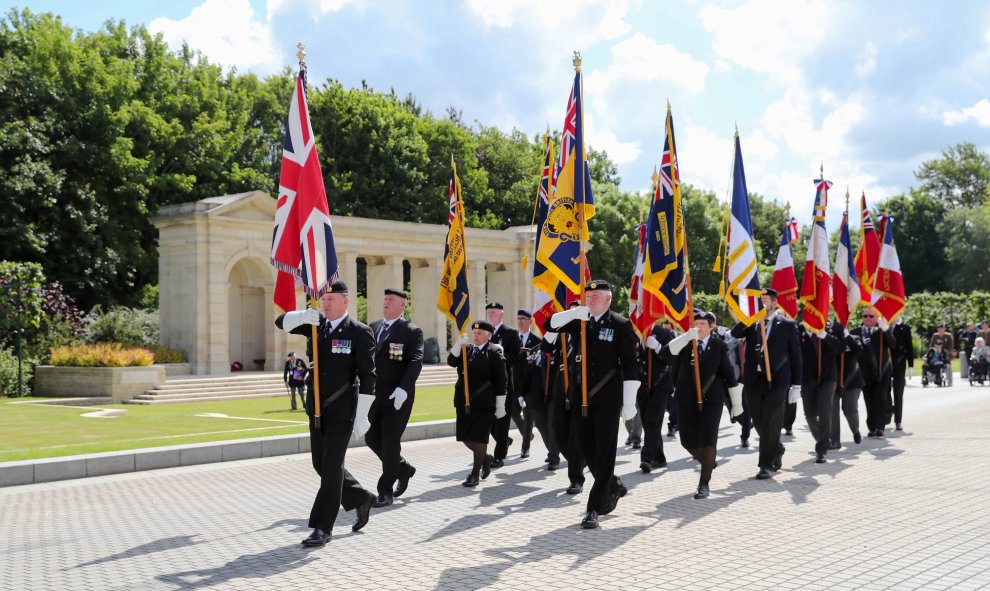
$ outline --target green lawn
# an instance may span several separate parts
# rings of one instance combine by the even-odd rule
[[[39,398],[0,399],[0,462],[203,442],[307,432],[305,413],[289,411],[289,402],[287,397],[188,403],[151,406],[131,405],[104,405],[88,408],[23,404],[25,400],[44,401]],[[453,385],[418,388],[410,422],[426,421],[453,418]],[[88,418],[80,415],[98,409],[126,409],[127,416],[109,418]],[[199,416],[206,413],[223,414],[230,418]]]

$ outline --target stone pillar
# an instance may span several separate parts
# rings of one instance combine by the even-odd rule
[[[404,257],[398,256],[390,256],[386,257],[368,258],[367,273],[367,297],[368,323],[382,317],[382,308],[384,296],[384,289],[389,288],[403,289],[403,264]]]
[[[489,287],[488,300],[501,302],[504,305],[507,319],[518,309],[517,302],[512,283],[512,276],[510,272],[505,269],[506,265],[499,263],[489,263],[488,268],[488,283]]]
[[[471,321],[477,320],[485,318],[485,306],[487,299],[486,281],[487,275],[486,267],[487,263],[484,259],[469,259],[468,264],[468,283],[471,302]]]
[[[357,270],[357,254],[353,252],[348,251],[346,252],[337,252],[338,264],[340,271],[340,279],[346,283],[350,291],[350,295],[347,312],[353,318],[357,319],[357,294],[358,290],[357,279],[358,275]]]
[[[443,257],[438,257],[434,259],[419,259],[411,262],[410,290],[411,318],[413,323],[419,326],[423,332],[424,339],[433,338],[437,339],[443,360],[448,345],[446,338],[446,316],[437,309],[436,305],[437,295],[443,264]]]

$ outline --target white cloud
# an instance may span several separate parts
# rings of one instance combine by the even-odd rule
[[[943,112],[943,123],[947,126],[954,126],[967,123],[972,120],[982,127],[990,127],[990,100],[982,99],[970,107],[959,110],[952,110]]]
[[[536,41],[551,40],[555,44],[566,38],[574,48],[588,47],[600,41],[618,38],[633,29],[626,17],[631,6],[638,5],[640,0],[543,0],[536,2],[521,0],[466,0],[466,6],[486,27],[506,29],[519,26],[531,28],[539,34]]]
[[[683,88],[691,94],[702,92],[709,69],[706,63],[696,60],[688,54],[679,51],[671,44],[661,44],[641,33],[635,33],[633,36],[614,45],[611,50],[612,61],[604,72],[593,71],[588,73],[588,78],[595,80],[597,92],[604,94],[608,92],[612,86],[627,81],[660,81]]]
[[[866,43],[863,49],[863,54],[860,61],[855,67],[856,74],[862,77],[875,71],[877,62],[877,45],[871,41]]]
[[[712,37],[712,46],[716,56],[757,72],[770,74],[786,83],[794,83],[800,80],[800,63],[803,58],[813,53],[825,39],[827,27],[831,17],[829,4],[820,0],[779,2],[774,0],[754,0],[730,9],[707,5],[698,14]]]
[[[152,20],[147,27],[154,33],[161,33],[167,43],[174,48],[185,42],[192,48],[203,52],[211,61],[244,70],[249,69],[263,72],[276,70],[284,61],[276,48],[269,25],[256,20],[254,10],[249,0],[205,0],[202,4],[193,9],[187,17],[177,20],[162,18]]]

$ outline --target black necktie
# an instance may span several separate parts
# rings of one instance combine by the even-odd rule
[[[385,339],[390,329],[390,323],[384,322],[383,323],[378,336],[378,341],[381,342]]]

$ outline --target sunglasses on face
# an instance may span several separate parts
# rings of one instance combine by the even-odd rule
[[[865,314],[864,313],[863,318],[874,318],[877,316],[870,314]]]

